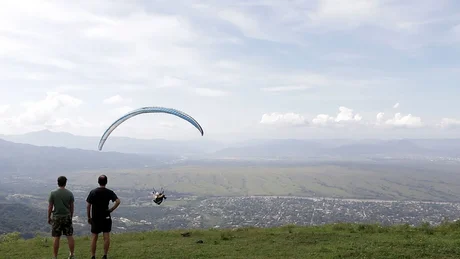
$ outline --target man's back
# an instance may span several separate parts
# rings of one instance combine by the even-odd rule
[[[74,202],[74,198],[73,194],[70,190],[61,188],[59,188],[53,191],[52,191],[49,197],[49,201],[53,203],[54,204],[54,208],[53,215],[56,217],[62,217],[71,215],[71,203]]]
[[[117,196],[113,191],[107,188],[103,187],[92,189],[88,196],[86,201],[91,204],[92,204],[92,218],[95,219],[102,219],[110,216],[109,209],[109,203],[110,201],[115,202],[118,197]]]

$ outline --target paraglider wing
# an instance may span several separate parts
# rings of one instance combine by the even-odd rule
[[[189,115],[181,111],[175,109],[162,107],[143,107],[129,112],[118,119],[106,130],[100,140],[99,145],[99,150],[101,150],[105,142],[113,130],[125,121],[131,118],[140,114],[147,113],[165,113],[177,116],[187,121],[199,130],[202,136],[204,135],[204,131],[198,122],[193,118]]]

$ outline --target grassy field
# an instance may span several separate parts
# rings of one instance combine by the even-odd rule
[[[303,227],[289,226],[265,229],[249,228],[230,230],[192,230],[189,238],[181,235],[184,231],[148,232],[124,234],[117,234],[112,236],[112,245],[109,258],[214,258],[325,258],[460,258],[460,223],[447,223],[434,227],[427,225],[412,227],[405,225],[386,227],[375,225],[339,223],[314,227]],[[0,258],[12,259],[17,258],[51,258],[52,246],[52,240],[46,237],[38,237],[28,240],[16,240],[11,235],[9,239],[3,240],[0,244]],[[76,258],[89,258],[89,248],[90,242],[88,237],[81,237],[76,239]],[[68,251],[66,239],[61,241],[60,258],[66,258]],[[102,250],[102,240],[100,239],[96,256],[100,258]]]
[[[109,176],[109,185],[114,188],[122,188],[147,189],[163,187],[170,190],[202,196],[209,195],[227,196],[238,195],[283,195],[332,197],[343,198],[359,198],[409,200],[454,201],[460,200],[460,178],[459,167],[448,167],[441,164],[435,165],[424,164],[418,165],[390,165],[380,164],[372,165],[350,164],[348,165],[333,165],[269,167],[262,166],[179,166],[170,168],[152,169],[145,169],[133,171],[87,172],[81,172],[71,178],[69,184],[88,185],[95,185],[98,174],[104,173]]]

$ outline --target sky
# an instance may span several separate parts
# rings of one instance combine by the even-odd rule
[[[84,0],[80,1],[11,1],[2,3],[0,13],[0,134],[18,134],[45,129],[99,137],[112,122],[130,110],[145,106],[160,106],[178,109],[194,117],[206,131],[204,137],[189,123],[172,115],[160,114],[145,114],[134,117],[119,126],[111,135],[140,138],[241,140],[252,138],[398,138],[414,137],[433,138],[460,137],[460,49],[460,2],[441,0],[308,0],[220,1],[170,0],[131,1]]]

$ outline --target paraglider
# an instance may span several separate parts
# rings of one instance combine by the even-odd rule
[[[153,197],[153,202],[154,202],[158,205],[160,205],[163,201],[163,200],[168,198],[165,196],[163,188],[162,187],[160,192],[155,191],[155,188],[153,194],[154,194]]]
[[[113,130],[121,124],[127,120],[135,116],[146,113],[165,113],[177,116],[187,121],[200,131],[200,132],[203,137],[204,132],[200,124],[193,118],[189,115],[181,111],[172,108],[158,107],[143,107],[129,112],[118,119],[105,131],[100,140],[98,149],[101,150],[105,142]]]

